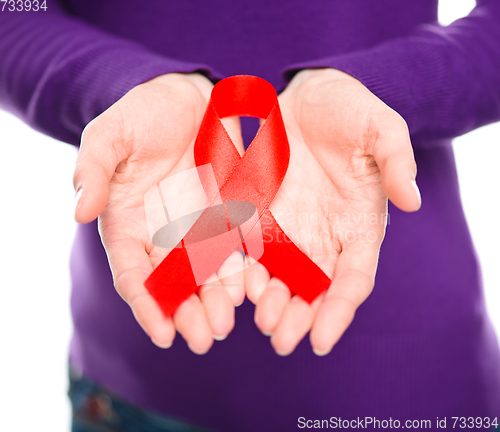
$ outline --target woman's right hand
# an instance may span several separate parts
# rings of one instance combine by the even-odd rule
[[[213,84],[201,74],[165,74],[134,88],[107,110],[88,124],[83,133],[74,176],[74,186],[77,193],[75,216],[76,222],[87,223],[99,217],[99,230],[110,264],[116,290],[131,308],[137,321],[157,346],[166,348],[171,346],[177,330],[184,338],[193,352],[200,354],[207,352],[215,339],[224,339],[234,326],[234,307],[242,302],[245,295],[241,272],[229,278],[204,286],[180,305],[172,317],[165,317],[143,283],[166,254],[152,244],[145,219],[144,196],[147,191],[168,176],[194,167],[193,146]],[[235,117],[224,120],[226,128],[241,151],[243,150],[239,122]],[[243,267],[241,255],[235,252],[223,266]]]

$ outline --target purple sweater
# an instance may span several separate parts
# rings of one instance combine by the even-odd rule
[[[237,0],[140,1],[136,0],[48,0],[46,12],[0,12],[0,103],[36,129],[75,146],[85,125],[136,85],[162,73],[199,71],[214,79],[235,74],[254,74],[267,79],[280,90],[296,70],[307,67],[334,67],[350,73],[404,117],[410,128],[419,172],[418,181],[423,197],[423,208],[415,214],[405,214],[390,206],[390,223],[381,253],[374,292],[358,310],[355,320],[331,354],[323,358],[313,355],[307,337],[289,357],[279,358],[253,323],[253,306],[247,301],[237,309],[235,329],[224,342],[217,342],[205,356],[193,355],[179,336],[170,350],[157,349],[136,323],[128,307],[115,292],[107,260],[94,223],[79,227],[71,262],[73,282],[72,306],[74,334],[71,346],[71,362],[91,378],[134,404],[221,431],[296,431],[298,418],[319,419],[374,416],[380,419],[430,419],[435,424],[436,417],[451,416],[500,416],[500,358],[497,342],[485,312],[480,271],[461,205],[450,138],[500,119],[500,0],[480,0],[470,16],[443,28],[437,22],[437,0]]]

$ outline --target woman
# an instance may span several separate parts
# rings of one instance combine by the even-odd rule
[[[488,418],[491,425],[500,408],[499,348],[485,313],[477,264],[461,207],[450,138],[500,118],[500,1],[483,0],[469,16],[443,29],[437,23],[437,2],[368,1],[334,2],[202,2],[155,3],[66,1],[48,3],[46,10],[12,11],[10,2],[0,17],[1,104],[52,137],[77,145],[86,124],[74,182],[79,194],[75,219],[86,224],[100,215],[100,231],[106,250],[102,246],[95,222],[80,226],[72,256],[74,334],[70,354],[75,430],[150,430],[287,431],[319,424],[369,417],[381,421],[431,421],[431,431],[445,417],[450,425],[452,416]],[[298,245],[333,278],[331,289],[310,306],[289,294],[288,288],[256,264],[246,274],[246,295],[257,304],[256,313],[248,300],[233,312],[244,296],[242,280],[203,290],[179,307],[173,320],[164,318],[142,284],[161,257],[144,240],[139,198],[147,185],[191,164],[193,143],[214,80],[237,74],[257,74],[284,91],[279,99],[292,151],[289,172],[271,209],[290,236],[305,226],[286,222],[285,214],[311,216],[321,210],[321,222],[311,229],[336,233],[339,223],[329,215],[350,215],[339,231],[361,233],[351,244],[333,233],[326,247],[308,239]],[[386,196],[391,200],[386,238],[381,248],[373,293],[373,278],[386,221],[380,217],[375,221],[376,241],[362,244],[370,227],[359,215],[385,213]],[[408,128],[418,169],[423,208],[412,214],[420,206]],[[231,118],[225,125],[238,145],[239,124]],[[242,131],[248,145],[255,128]],[[134,314],[112,289],[113,283]],[[174,340],[176,329],[187,342]],[[310,343],[302,338],[311,329]]]

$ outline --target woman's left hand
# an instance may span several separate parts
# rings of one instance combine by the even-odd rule
[[[310,331],[310,340],[315,354],[322,355],[328,354],[353,320],[356,310],[372,291],[380,247],[385,233],[387,206],[387,198],[404,211],[412,212],[421,208],[420,195],[415,182],[416,168],[407,127],[402,117],[382,102],[357,80],[349,75],[333,69],[318,69],[299,72],[279,98],[291,150],[290,165],[283,183],[270,208],[276,219],[287,234],[332,280],[330,287],[310,305],[298,296],[292,296],[287,286],[277,278],[271,277],[265,268],[257,263],[246,269],[245,280],[247,296],[256,304],[255,321],[262,332],[271,336],[271,343],[278,354],[286,355],[292,352],[304,336]]]

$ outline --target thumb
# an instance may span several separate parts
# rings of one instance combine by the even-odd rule
[[[105,123],[98,117],[87,125],[82,134],[81,143],[73,178],[73,184],[76,192],[75,205],[75,220],[80,223],[89,223],[97,218],[107,204],[109,196],[109,184],[119,162],[126,158],[123,148],[118,145],[121,141],[120,135],[116,133],[116,129]]]
[[[381,173],[382,179],[382,185],[384,192],[391,201],[395,205],[400,209],[407,212],[417,211],[421,206],[421,199],[420,192],[415,180],[417,168],[414,158],[413,151],[406,123],[400,115],[392,110],[389,121],[384,122],[384,128],[378,128],[372,154]]]

